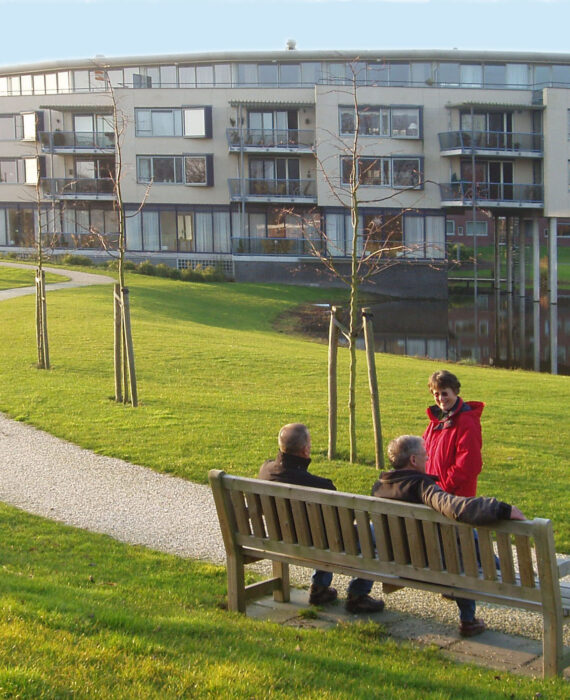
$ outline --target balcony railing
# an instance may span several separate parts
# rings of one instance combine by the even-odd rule
[[[230,150],[255,150],[259,148],[263,150],[268,149],[281,150],[310,151],[313,149],[315,140],[315,132],[311,130],[277,129],[270,130],[264,129],[247,129],[231,128],[227,130],[227,137]]]
[[[485,182],[476,182],[475,187],[475,202],[479,204],[509,206],[510,202],[514,206],[530,206],[537,207],[543,205],[543,186],[538,184],[524,184]],[[469,181],[458,181],[450,183],[439,183],[442,202],[447,203],[451,202],[460,206],[470,206],[473,202],[473,183]]]
[[[236,178],[228,180],[231,199],[236,200],[247,199],[263,201],[272,200],[284,200],[288,199],[316,201],[316,181],[307,179],[242,179]]]
[[[114,195],[114,182],[112,178],[85,179],[42,178],[42,183],[45,195],[53,197],[66,198],[66,197],[78,199],[83,198],[98,198],[111,199]]]
[[[115,142],[114,132],[79,132],[55,131],[53,132],[40,132],[40,143],[44,152],[53,152],[59,150],[71,150],[86,151],[101,150],[110,151],[114,150]]]
[[[324,253],[326,248],[326,244],[324,240],[320,238],[313,239],[299,238],[290,238],[280,237],[276,238],[242,237],[232,237],[232,254],[238,254],[261,255],[285,255],[300,256],[313,255],[315,250]]]
[[[471,152],[473,146],[473,150],[486,150],[508,152],[519,152],[539,154],[543,154],[543,138],[542,134],[529,133],[486,131],[451,131],[438,134],[441,152],[450,151]]]

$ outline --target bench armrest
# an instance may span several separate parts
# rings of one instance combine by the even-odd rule
[[[558,567],[559,577],[560,579],[566,576],[570,575],[570,559],[565,559],[557,562]]]

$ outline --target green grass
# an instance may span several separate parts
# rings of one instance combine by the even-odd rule
[[[185,283],[133,275],[130,280],[134,342],[141,407],[134,409],[113,403],[111,286],[59,291],[48,296],[51,371],[35,370],[34,297],[16,299],[0,303],[0,344],[5,350],[0,368],[0,409],[16,419],[25,421],[102,454],[115,456],[205,484],[209,468],[220,468],[235,474],[255,476],[262,461],[276,453],[276,434],[283,423],[299,420],[308,423],[313,435],[313,471],[333,478],[339,489],[368,494],[376,476],[371,416],[364,354],[359,352],[358,393],[358,436],[360,464],[352,466],[342,460],[327,462],[327,345],[273,331],[272,320],[301,302],[330,300],[336,293],[290,286]],[[570,552],[569,494],[566,458],[570,436],[567,406],[570,382],[568,377],[460,365],[457,369],[464,398],[486,401],[483,417],[484,465],[478,492],[518,504],[528,517],[552,517],[558,551]],[[426,425],[425,407],[429,402],[427,376],[442,365],[438,362],[380,354],[377,359],[384,439],[403,433],[422,433]],[[341,459],[348,455],[346,395],[349,353],[341,349],[339,365],[339,448]]]
[[[357,623],[326,630],[290,627],[252,619],[222,610],[226,585],[224,568],[121,544],[107,537],[70,528],[0,505],[0,552],[3,572],[0,581],[0,698],[46,699],[51,698],[101,699],[238,698],[419,699],[521,700],[535,697],[557,699],[570,698],[570,685],[561,679],[541,681],[453,663],[434,650],[393,643],[379,624]]]
[[[30,269],[13,268],[0,266],[0,290],[10,289],[19,287],[34,286],[35,282],[35,267]],[[46,283],[64,282],[69,280],[68,276],[51,273],[45,273]]]

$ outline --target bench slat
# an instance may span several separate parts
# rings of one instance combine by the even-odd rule
[[[440,530],[443,547],[443,551],[445,562],[445,567],[448,572],[454,574],[459,574],[461,570],[458,551],[457,536],[457,530],[455,525],[440,525]]]
[[[373,541],[371,529],[371,525],[368,514],[362,511],[356,511],[355,516],[357,526],[358,538],[361,550],[363,556],[370,559],[375,558],[374,542]]]
[[[253,532],[257,536],[262,538],[266,537],[265,525],[262,514],[263,512],[262,506],[260,498],[257,494],[247,493],[245,495]]]
[[[497,539],[498,553],[500,565],[501,581],[508,583],[514,583],[516,578],[515,574],[514,565],[510,535],[507,533],[497,533]]]
[[[404,518],[390,515],[388,517],[388,523],[394,561],[400,564],[410,564],[410,557],[405,526]]]
[[[424,538],[426,545],[426,551],[428,559],[429,568],[434,571],[439,572],[443,571],[443,565],[440,547],[440,542],[438,526],[436,523],[429,521],[422,521],[422,527],[424,534]]]
[[[263,511],[269,536],[273,540],[281,540],[281,531],[279,525],[279,520],[274,497],[266,495],[261,495],[260,499],[263,507]]]
[[[478,535],[481,559],[481,563],[484,579],[491,581],[498,581],[496,563],[491,534],[491,530],[487,528],[480,528],[478,531]]]
[[[337,510],[334,506],[328,505],[323,505],[322,510],[329,547],[330,550],[334,552],[343,552],[343,546],[342,535]]]
[[[287,498],[275,497],[275,503],[279,520],[279,524],[284,542],[296,544],[297,540],[290,502]]]
[[[389,530],[387,516],[375,513],[370,514],[375,533],[376,547],[379,560],[383,562],[388,562],[393,561],[393,556],[392,547]]]
[[[464,525],[458,525],[457,528],[459,534],[459,538],[461,550],[461,555],[463,566],[463,570],[467,576],[478,577],[479,575],[479,567],[475,543],[475,532],[472,527]]]
[[[306,505],[314,546],[320,549],[328,550],[328,544],[321,507],[318,503],[308,502]]]
[[[359,546],[354,523],[355,517],[354,511],[352,509],[344,508],[339,508],[338,511],[339,518],[344,545],[344,549],[347,553],[356,555],[359,554]]]
[[[249,516],[244,499],[243,491],[232,491],[230,495],[239,532],[246,535],[251,533],[249,520]]]
[[[522,535],[514,535],[520,579],[523,586],[534,588],[536,585],[536,580],[533,565],[530,537]]]
[[[300,501],[291,501],[290,503],[296,532],[299,543],[308,546],[312,546],[313,542],[311,536],[310,528],[307,515],[306,507],[304,503]]]
[[[413,565],[419,568],[425,568],[427,564],[427,557],[425,549],[425,544],[421,524],[418,520],[410,518],[405,518],[405,525],[411,561]]]

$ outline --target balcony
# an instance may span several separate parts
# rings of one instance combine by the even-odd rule
[[[494,207],[517,208],[533,208],[538,209],[543,207],[543,186],[538,184],[526,184],[479,182],[475,184],[475,205],[487,208]],[[473,205],[473,183],[469,181],[456,181],[455,183],[439,183],[442,206],[449,206],[468,207]]]
[[[40,143],[43,152],[69,154],[77,153],[81,154],[98,153],[107,153],[112,154],[115,150],[115,137],[113,132],[73,132],[56,131],[54,132],[40,132]]]
[[[45,196],[60,199],[77,199],[113,200],[115,196],[114,191],[114,180],[111,178],[85,179],[57,178],[42,178],[42,183]]]
[[[231,201],[266,202],[309,203],[316,203],[317,199],[316,192],[316,181],[307,179],[242,179],[237,178],[228,180]]]
[[[543,138],[542,134],[530,133],[483,131],[453,131],[438,133],[441,156],[453,156],[470,154],[474,151],[477,156],[494,156],[507,154],[512,157],[539,158],[543,157]]]
[[[314,149],[315,131],[310,130],[276,129],[274,130],[229,128],[226,133],[230,152],[237,152],[241,151],[263,153],[312,153]]]
[[[241,237],[232,237],[232,254],[259,255],[269,255],[312,256],[315,249],[320,252],[325,253],[326,248],[326,244],[324,240],[320,238],[313,239],[299,238],[291,238],[279,237],[275,238]]]

